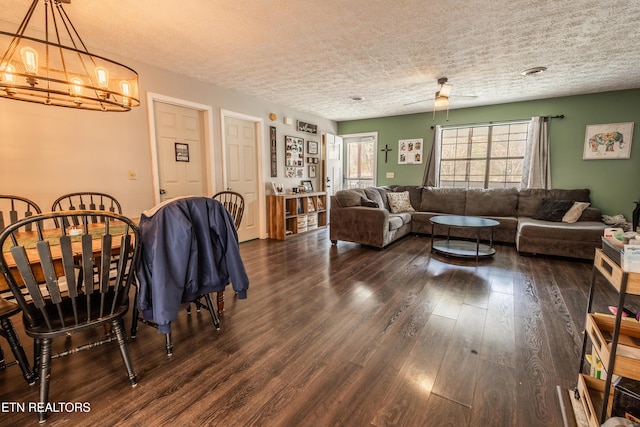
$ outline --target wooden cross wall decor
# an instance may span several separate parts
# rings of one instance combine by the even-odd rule
[[[385,163],[387,163],[388,159],[388,152],[391,151],[392,151],[392,149],[388,147],[388,144],[385,144],[385,148],[380,150],[384,152],[385,152]]]

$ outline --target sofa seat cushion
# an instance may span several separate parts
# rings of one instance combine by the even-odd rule
[[[392,231],[398,229],[404,225],[411,223],[411,213],[390,213],[389,216],[389,231]]]
[[[520,217],[518,220],[518,235],[539,239],[546,239],[561,240],[583,242],[595,242],[599,244],[602,235],[606,226],[604,223],[595,221],[579,221],[574,223],[554,222],[544,221],[526,217]]]

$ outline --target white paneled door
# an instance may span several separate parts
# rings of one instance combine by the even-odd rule
[[[242,194],[245,200],[245,209],[238,235],[240,242],[256,239],[260,237],[259,215],[260,209],[258,196],[259,192],[259,182],[257,126],[256,122],[248,121],[234,117],[224,116],[225,142],[225,187],[229,190]]]
[[[325,156],[326,162],[326,181],[327,203],[327,209],[330,209],[330,196],[343,189],[343,141],[342,137],[331,134],[325,134],[326,150]]]
[[[161,201],[187,195],[207,196],[204,144],[203,123],[202,113],[198,110],[160,102],[154,102],[155,120],[156,145],[158,160],[158,172]]]

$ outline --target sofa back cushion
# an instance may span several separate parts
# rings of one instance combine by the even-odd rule
[[[516,216],[516,211],[518,200],[518,190],[515,188],[496,188],[494,189],[471,189],[467,190],[466,198],[465,215],[478,216],[486,216],[503,217]]]
[[[364,191],[366,198],[377,203],[379,208],[384,208],[390,210],[386,194],[386,190],[380,187],[371,187],[369,188],[365,188]]]
[[[429,212],[445,213],[457,215],[465,215],[466,193],[467,189],[461,188],[451,188],[429,187],[424,187],[422,190],[422,196],[421,200],[420,211]]]
[[[518,195],[517,216],[528,217],[533,217],[537,211],[541,204],[543,199],[547,197],[546,196],[547,190],[543,189],[521,189]]]
[[[597,208],[590,206],[589,205],[582,213],[578,221],[602,221],[602,216],[601,211]]]
[[[549,190],[541,189],[520,189],[518,197],[517,215],[525,217],[533,217],[537,211],[541,204],[543,199],[570,200],[580,202],[590,202],[590,189],[570,189],[572,190],[558,189]]]
[[[546,198],[552,199],[569,200],[576,202],[586,202],[590,203],[590,189],[573,189],[569,190],[559,189],[554,189],[549,191],[548,189]]]
[[[339,207],[345,208],[363,205],[362,199],[366,199],[367,197],[363,189],[350,189],[346,190],[341,190],[335,193],[335,199],[338,203]]]

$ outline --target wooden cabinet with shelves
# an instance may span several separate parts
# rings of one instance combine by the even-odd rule
[[[613,399],[612,375],[640,380],[640,359],[634,356],[640,351],[640,325],[635,321],[623,320],[622,315],[625,299],[629,295],[640,295],[640,273],[627,273],[602,250],[597,248],[595,257],[587,306],[586,322],[576,397],[580,399],[590,427],[600,426],[611,414]],[[608,284],[614,287],[618,293],[617,316],[605,314],[591,313],[597,274],[602,275]],[[587,344],[590,340],[594,352],[602,362],[602,365],[606,372],[606,380],[600,380],[581,373],[585,365]]]
[[[268,220],[269,238],[274,239],[282,240],[304,232],[314,230],[318,228],[326,227],[327,223],[326,198],[326,193],[322,192],[278,195],[268,195]]]

